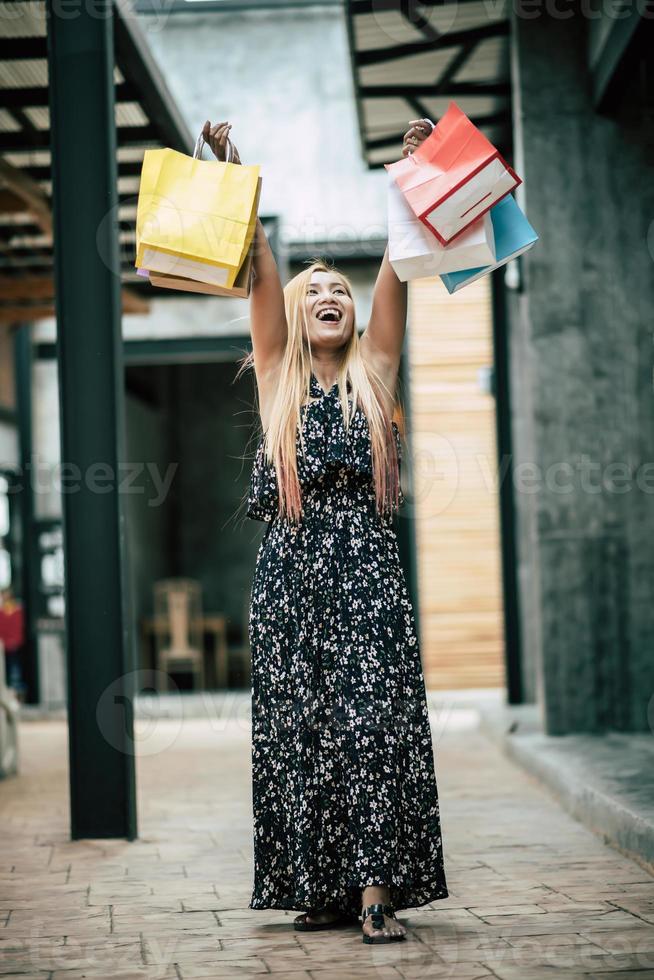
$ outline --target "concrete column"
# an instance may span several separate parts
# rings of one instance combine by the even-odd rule
[[[594,112],[587,62],[587,21],[581,16],[554,18],[531,3],[513,14],[513,75],[517,165],[525,182],[519,197],[541,240],[523,261],[523,292],[509,302],[514,445],[523,649],[533,694],[542,704],[546,729],[551,735],[573,731],[646,730],[654,683],[654,546],[654,402],[652,390],[653,255],[654,184],[645,110],[639,111],[637,87],[617,113],[608,119]]]

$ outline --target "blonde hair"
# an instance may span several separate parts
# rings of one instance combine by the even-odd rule
[[[306,312],[305,297],[314,272],[329,272],[339,277],[349,295],[353,299],[351,284],[347,277],[318,258],[288,282],[284,289],[285,309],[288,328],[287,342],[280,371],[280,380],[271,410],[269,425],[264,435],[266,461],[275,466],[279,501],[279,514],[294,522],[302,518],[302,495],[298,477],[296,440],[299,436],[302,453],[306,452],[303,429],[299,424],[301,405],[310,399],[310,380],[312,359]],[[361,355],[359,338],[355,327],[349,340],[343,349],[337,377],[338,391],[346,434],[357,404],[368,418],[376,505],[378,512],[399,507],[399,462],[390,418],[386,415],[378,394],[385,386],[377,374],[366,366]],[[237,377],[247,368],[255,364],[251,351],[241,362]],[[352,407],[348,403],[347,381],[351,384]]]

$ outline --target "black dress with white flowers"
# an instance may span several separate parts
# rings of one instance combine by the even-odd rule
[[[250,909],[306,910],[334,906],[355,915],[360,914],[362,886],[387,883],[395,909],[420,906],[448,895],[444,871],[434,758],[416,626],[390,513],[376,514],[369,429],[365,414],[358,408],[346,433],[336,384],[326,393],[311,373],[311,402],[301,409],[306,458],[298,442],[298,471],[303,497],[303,520],[298,526],[278,517],[276,472],[263,456],[263,440],[259,443],[252,471],[246,516],[269,523],[257,555],[251,597],[249,628],[252,657],[252,772],[254,835],[254,885]],[[392,423],[400,460],[403,454],[396,424]]]

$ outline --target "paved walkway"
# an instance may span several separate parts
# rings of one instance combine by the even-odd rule
[[[247,911],[251,882],[249,734],[244,723],[202,719],[139,721],[139,839],[135,841],[68,841],[66,728],[61,720],[23,723],[21,730],[22,776],[0,784],[0,975],[23,980],[77,980],[82,977],[174,979],[276,977],[288,980],[410,980],[445,977],[514,980],[554,977],[654,978],[654,879],[564,813],[547,793],[503,756],[475,727],[475,714],[456,708],[435,718],[437,768],[450,899],[399,914],[409,929],[408,941],[393,946],[364,947],[357,927],[311,936],[293,932],[290,913]]]

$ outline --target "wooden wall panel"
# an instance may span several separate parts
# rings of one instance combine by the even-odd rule
[[[486,277],[450,297],[439,280],[416,280],[409,285],[409,338],[412,420],[409,436],[413,467],[413,494],[417,541],[423,664],[427,686],[433,689],[495,687],[504,685],[503,631],[494,398],[481,387],[479,372],[493,364],[490,283]]]
[[[4,408],[15,408],[15,399],[13,367],[13,341],[11,329],[8,325],[0,324],[0,406]]]

